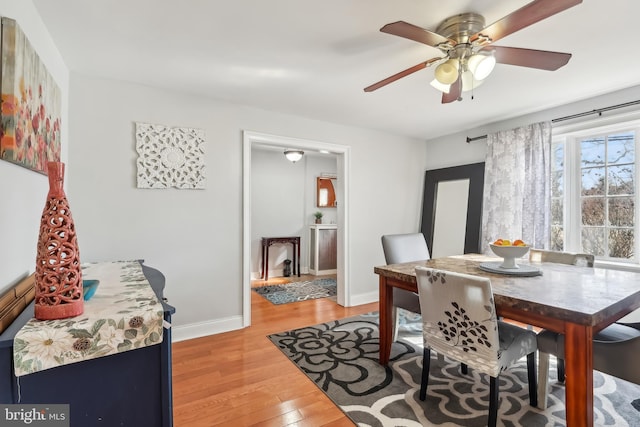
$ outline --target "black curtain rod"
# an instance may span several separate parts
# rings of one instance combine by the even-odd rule
[[[603,112],[636,105],[640,105],[640,100],[638,100],[629,102],[602,108],[580,113],[562,117],[553,119],[550,121],[553,123],[582,117],[594,114],[597,114],[601,116]],[[467,137],[465,142],[469,143],[476,140],[487,139],[487,134],[475,137]]]

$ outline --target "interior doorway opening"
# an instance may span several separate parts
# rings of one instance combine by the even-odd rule
[[[245,131],[243,135],[243,275],[243,327],[251,326],[251,271],[252,241],[254,237],[251,232],[252,216],[251,190],[252,186],[252,149],[272,147],[283,149],[298,149],[302,150],[333,153],[336,157],[337,169],[337,192],[343,200],[337,200],[337,222],[338,226],[337,243],[337,303],[346,307],[350,306],[348,248],[349,234],[349,181],[350,147],[342,145],[328,143],[320,141],[302,139]]]

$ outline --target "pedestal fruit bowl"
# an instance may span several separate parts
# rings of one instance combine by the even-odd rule
[[[519,268],[515,261],[517,258],[521,258],[529,252],[530,247],[520,240],[516,240],[513,245],[512,245],[499,240],[490,244],[490,246],[495,255],[503,258],[503,262],[500,266],[501,268],[510,269],[515,269]]]

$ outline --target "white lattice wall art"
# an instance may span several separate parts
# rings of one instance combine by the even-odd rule
[[[203,129],[197,129],[150,124],[136,122],[136,150],[139,156],[137,160],[137,187],[157,189],[167,188],[190,189],[204,189],[206,181],[204,158],[204,133]]]

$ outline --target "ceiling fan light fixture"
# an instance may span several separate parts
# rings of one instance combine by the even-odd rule
[[[472,90],[478,87],[485,82],[481,80],[476,79],[471,71],[467,70],[461,74],[462,92],[467,92]]]
[[[437,81],[444,85],[450,85],[454,83],[458,78],[458,71],[459,61],[456,59],[449,59],[436,67],[434,74]]]
[[[476,79],[471,79],[472,87],[488,77],[497,61],[495,54],[502,64],[506,64],[538,69],[553,71],[567,64],[571,57],[570,53],[517,48],[501,46],[490,46],[495,42],[533,24],[580,4],[583,0],[529,0],[527,4],[487,26],[482,15],[472,12],[453,15],[441,22],[434,32],[403,21],[392,22],[383,26],[379,31],[412,40],[438,49],[444,57],[433,57],[365,88],[364,92],[371,92],[434,64],[438,64],[434,74],[439,83],[451,86],[449,93],[442,96],[442,103],[447,104],[460,99],[462,84],[460,74],[467,71],[469,66]],[[453,60],[459,60],[454,67]]]
[[[293,163],[297,162],[298,161],[303,157],[304,153],[304,151],[300,150],[292,150],[288,149],[284,151],[284,154],[287,159]]]
[[[449,93],[450,91],[451,86],[450,84],[446,85],[441,83],[436,79],[435,78],[430,82],[431,86],[440,91],[445,93]]]
[[[468,66],[469,70],[473,73],[475,80],[481,81],[488,77],[495,67],[496,61],[495,57],[491,54],[476,53],[471,56],[468,61]]]

